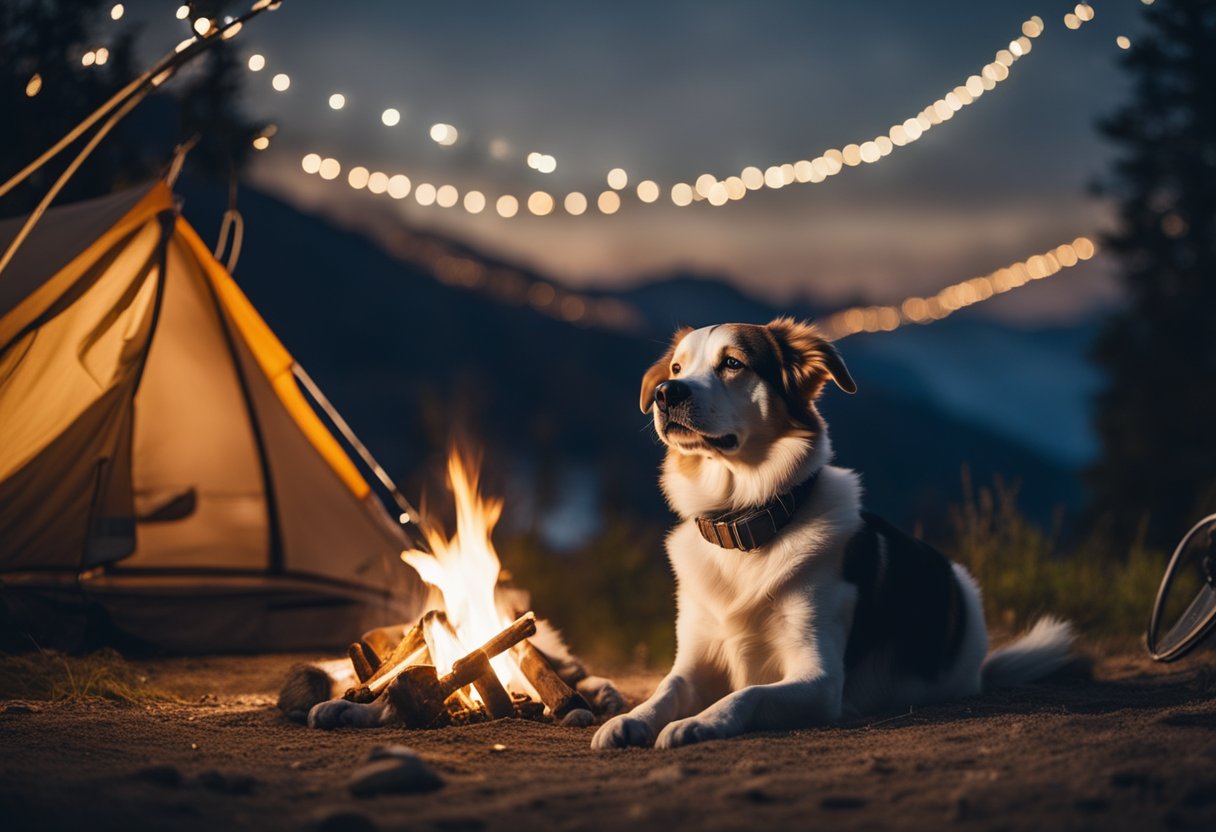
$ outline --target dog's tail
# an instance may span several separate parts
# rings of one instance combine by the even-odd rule
[[[1047,616],[1038,620],[1027,632],[1011,643],[993,651],[987,656],[982,665],[982,689],[989,690],[1022,686],[1034,682],[1059,670],[1072,662],[1071,648],[1076,636],[1072,624],[1061,619]]]

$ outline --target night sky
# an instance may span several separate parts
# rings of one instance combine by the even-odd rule
[[[1070,2],[827,3],[768,0],[749,2],[356,2],[290,1],[246,26],[236,40],[244,54],[265,54],[267,69],[250,74],[246,108],[280,127],[268,150],[256,155],[253,180],[301,205],[356,218],[387,211],[414,225],[456,235],[497,254],[534,265],[575,286],[615,286],[685,268],[724,277],[773,300],[805,295],[821,302],[890,301],[982,273],[1104,227],[1110,207],[1086,194],[1110,155],[1093,126],[1126,95],[1116,35],[1137,36],[1140,0],[1096,4],[1096,18],[1073,32],[1063,26]],[[1005,82],[918,140],[874,164],[847,168],[825,182],[750,192],[741,202],[676,208],[667,195],[672,183],[804,159],[882,134],[978,73],[1035,13],[1047,26]],[[611,167],[623,167],[631,178],[618,214],[497,217],[491,209],[479,215],[352,190],[345,174],[354,165],[487,194],[582,191],[595,200]],[[1034,323],[1070,319],[1111,300],[1110,264],[1099,259],[983,305],[984,312]],[[188,34],[164,3],[128,3],[128,18],[147,21],[141,43],[151,56]],[[330,183],[304,173],[300,158],[311,151],[342,161],[342,175]],[[663,195],[655,205],[641,205],[632,188],[647,177],[660,183]],[[430,125],[443,122],[459,129],[457,144],[444,148],[430,139]],[[524,163],[530,150],[555,156],[556,172],[542,175]],[[387,106],[401,110],[400,125],[386,128],[379,116]],[[287,92],[272,91],[271,78],[280,71],[292,78]],[[496,140],[510,147],[506,158],[494,159],[489,147]],[[335,91],[348,101],[340,112],[326,104]]]

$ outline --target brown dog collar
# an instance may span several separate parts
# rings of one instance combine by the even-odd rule
[[[810,477],[790,490],[759,506],[714,517],[696,517],[697,528],[704,539],[720,548],[753,551],[770,543],[790,521],[799,507],[807,503],[821,472],[817,469]]]

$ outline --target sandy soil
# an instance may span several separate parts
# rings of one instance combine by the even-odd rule
[[[596,753],[587,748],[592,731],[508,720],[490,724],[425,732],[384,729],[325,733],[286,723],[273,708],[274,694],[287,666],[300,657],[175,659],[141,663],[155,682],[180,693],[193,705],[0,703],[0,827],[6,829],[173,830],[358,829],[508,830],[527,829],[743,829],[811,826],[854,829],[1216,829],[1216,663],[1210,656],[1162,668],[1132,655],[1100,660],[1093,680],[1073,680],[847,726],[749,737],[662,753],[648,750]],[[426,758],[447,779],[444,789],[426,795],[354,798],[345,782],[374,743],[406,743]],[[657,677],[633,675],[618,678],[628,695],[644,696]]]

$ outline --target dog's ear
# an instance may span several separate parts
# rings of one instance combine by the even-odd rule
[[[692,331],[692,327],[681,327],[674,335],[664,355],[646,371],[642,380],[639,404],[642,413],[648,413],[653,403],[654,394],[658,385],[670,377],[670,370],[676,348],[685,335]]]
[[[857,391],[856,385],[839,353],[833,345],[825,339],[814,325],[781,316],[766,326],[778,347],[786,395],[799,402],[809,403],[819,396],[828,377],[843,391],[851,394]]]

